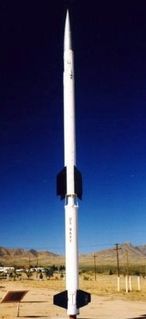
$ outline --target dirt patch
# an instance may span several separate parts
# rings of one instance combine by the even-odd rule
[[[53,318],[51,319],[67,318],[66,310],[60,308],[53,305],[53,296],[56,292],[63,290],[61,286],[59,290],[51,289],[48,282],[36,282],[31,281],[19,282],[8,282],[4,281],[0,288],[0,302],[2,299],[9,290],[28,290],[28,292],[25,296],[23,300],[20,304],[19,311],[19,317],[21,318]],[[92,302],[87,306],[81,309],[78,318],[85,319],[137,319],[146,319],[146,302],[140,301],[122,300],[116,296],[111,295],[99,296],[92,293]],[[0,303],[0,318],[7,319],[12,319],[17,318],[18,306],[18,302],[14,303]],[[59,283],[56,284],[59,286]],[[55,289],[55,282],[54,287]]]

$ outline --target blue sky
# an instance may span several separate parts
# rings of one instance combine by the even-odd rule
[[[73,42],[75,59],[76,107],[77,154],[77,165],[83,176],[83,200],[79,202],[79,242],[80,252],[89,252],[113,246],[117,242],[121,243],[128,241],[134,244],[145,244],[146,204],[146,108],[145,101],[146,65],[145,61],[146,51],[146,23],[145,4],[141,2],[137,7],[134,3],[122,4],[105,1],[105,5],[93,0],[92,7],[89,2],[69,1]],[[45,249],[56,252],[64,253],[64,202],[59,200],[56,195],[56,175],[63,167],[63,40],[65,14],[67,1],[55,1],[52,6],[48,1],[38,2],[30,2],[28,11],[28,4],[16,1],[13,5],[9,3],[1,3],[2,39],[2,48],[0,65],[1,69],[0,120],[0,225],[0,246]]]

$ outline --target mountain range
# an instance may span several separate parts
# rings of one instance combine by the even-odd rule
[[[20,248],[15,249],[10,248],[0,247],[0,265],[14,265],[20,266],[25,265],[23,266],[34,265],[48,265],[54,264],[58,265],[60,264],[64,264],[64,256],[61,256],[52,252],[46,251],[39,251],[32,249],[28,250]],[[146,264],[146,245],[135,246],[130,243],[125,243],[117,246],[119,247],[118,251],[120,264],[125,264],[127,259],[130,264]],[[99,251],[95,251],[94,253],[86,254],[81,254],[79,258],[80,264],[93,264],[93,257],[96,258],[96,263],[100,265],[103,264],[103,265],[116,264],[117,260],[116,253],[116,247],[112,247],[112,248]]]
[[[139,264],[143,265],[146,264],[146,245],[134,246],[133,244],[129,243],[118,244],[118,253],[120,265],[124,265],[128,262],[130,264],[136,265]],[[80,258],[80,264],[85,257],[86,259],[86,264],[88,259],[88,265],[90,262],[89,260],[95,256],[96,258],[96,263],[100,265],[102,264],[105,265],[109,265],[111,264],[116,265],[117,261],[117,258],[116,245],[112,247],[112,248],[99,251],[94,251],[96,252],[86,255],[81,255]]]

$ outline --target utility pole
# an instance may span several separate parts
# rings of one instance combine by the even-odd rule
[[[29,260],[28,261],[29,267],[28,267],[30,271],[30,257],[29,255]]]
[[[38,257],[37,257],[36,270],[36,277],[38,280]]]
[[[129,293],[127,292],[132,291],[132,286],[131,275],[129,273],[129,258],[128,249],[126,252],[126,292]]]
[[[115,250],[116,250],[117,266],[117,289],[119,293],[120,290],[120,272],[119,257],[119,250],[122,248],[120,248],[118,243],[116,243],[115,246],[116,246]]]
[[[119,259],[119,250],[122,248],[120,248],[118,243],[115,244],[116,248],[115,247],[116,252],[117,264],[117,272],[118,278],[120,276],[120,272]]]
[[[94,276],[96,282],[96,257],[97,257],[95,253],[94,254],[93,256],[94,260],[94,272],[95,278]]]
[[[129,276],[129,255],[127,250],[126,253],[126,264],[127,268],[126,266],[127,270],[126,268],[127,276]]]

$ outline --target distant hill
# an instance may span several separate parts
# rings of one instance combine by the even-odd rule
[[[28,267],[29,265],[36,266],[36,265],[41,266],[46,266],[54,264],[57,265],[63,265],[65,260],[64,261],[64,256],[61,256],[52,252],[46,251],[39,251],[32,249],[28,250],[20,248],[15,249],[11,249],[2,247],[0,247],[0,264],[7,265],[11,265],[24,266]],[[146,245],[135,246],[130,243],[126,243],[119,245],[119,257],[120,265],[126,265],[127,255],[128,255],[129,264],[133,264],[135,265],[142,264],[146,264]],[[112,248],[99,251],[95,251],[94,253],[86,254],[80,254],[79,259],[80,265],[93,265],[93,255],[96,254],[96,265],[116,265],[116,253],[114,245]]]
[[[52,252],[46,251],[39,251],[32,249],[28,250],[20,248],[15,249],[11,248],[13,249],[8,248],[0,247],[0,264],[9,265],[26,266],[32,265],[35,266],[40,265],[57,264],[64,263],[64,258]]]
[[[146,264],[146,245],[136,246],[135,246],[130,243],[125,243],[120,245],[119,246],[119,260],[121,265],[123,265],[126,263],[127,257],[128,256],[129,265],[130,264]],[[91,259],[93,264],[93,256],[95,253],[96,257],[96,263],[100,265],[103,264],[103,265],[112,264],[116,264],[117,260],[116,259],[116,251],[114,245],[113,248],[107,249],[100,251],[96,251],[93,253],[85,255],[81,255],[80,258],[80,263],[84,263],[86,259],[86,263],[91,264]]]

